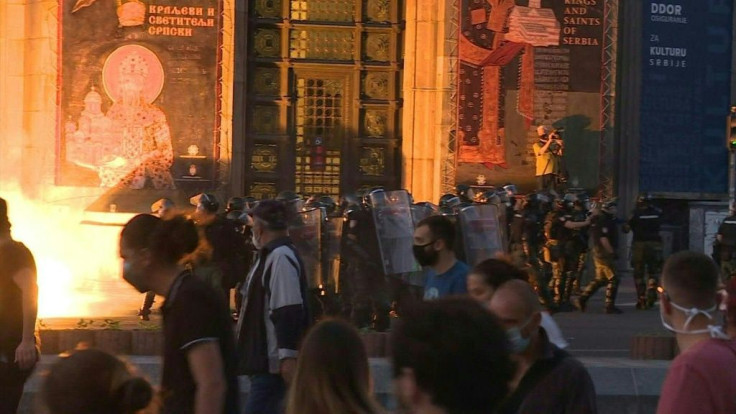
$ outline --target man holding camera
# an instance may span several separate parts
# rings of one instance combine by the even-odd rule
[[[539,190],[552,191],[556,192],[557,177],[560,166],[560,160],[563,151],[564,145],[559,135],[555,131],[551,131],[548,127],[541,125],[536,129],[539,136],[539,141],[532,145],[536,159],[536,177]]]

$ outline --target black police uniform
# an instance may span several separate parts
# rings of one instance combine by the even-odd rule
[[[720,237],[719,245],[722,276],[726,282],[736,275],[736,213],[726,218],[719,227],[718,234]]]
[[[349,312],[351,321],[359,328],[373,328],[378,331],[388,330],[390,306],[384,273],[381,264],[380,253],[373,216],[368,208],[355,206],[346,212],[346,227],[343,232],[344,242],[344,256],[347,265],[345,273],[349,298]]]
[[[564,211],[558,208],[549,213],[545,220],[545,235],[546,239],[544,259],[547,263],[551,264],[552,270],[552,289],[554,297],[553,300],[557,307],[565,303],[565,298],[569,298],[565,291],[566,282],[565,265],[566,257],[564,253],[565,245],[571,237],[571,231],[565,227],[565,223],[569,220]]]
[[[593,240],[593,256],[595,268],[595,277],[585,288],[582,294],[578,299],[577,306],[581,311],[585,311],[587,301],[601,286],[606,285],[605,308],[606,313],[616,314],[621,312],[615,305],[615,301],[617,294],[619,283],[619,279],[615,272],[615,254],[607,251],[602,244],[602,239],[606,238],[613,249],[614,253],[618,243],[617,224],[616,217],[608,213],[605,212],[593,218],[590,228],[591,236]]]
[[[663,263],[663,248],[660,233],[662,218],[660,209],[647,204],[644,208],[637,208],[628,222],[628,226],[633,232],[632,253],[631,262],[638,299],[637,308],[641,309],[650,308],[656,301],[656,289],[658,285],[658,276],[661,271]]]

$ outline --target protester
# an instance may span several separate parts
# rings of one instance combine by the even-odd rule
[[[468,277],[468,290],[470,297],[485,306],[489,306],[491,298],[498,288],[505,283],[511,280],[527,280],[527,275],[524,271],[510,263],[509,261],[500,259],[487,259],[474,267],[471,271]],[[556,322],[546,310],[541,310],[541,327],[544,328],[550,341],[559,348],[563,349],[569,346]]]
[[[111,355],[99,350],[89,349],[76,351],[67,356],[63,356],[50,368],[41,388],[41,409],[48,414],[131,414],[143,412],[155,412],[152,407],[153,389],[145,379],[135,376],[123,362]]]
[[[164,338],[164,360],[161,384],[163,402],[163,413],[188,414],[222,413],[231,414],[238,413],[238,388],[231,319],[225,301],[215,289],[193,275],[180,261],[197,247],[198,241],[197,230],[193,222],[182,217],[163,220],[151,215],[142,214],[134,217],[126,224],[121,233],[120,254],[123,259],[123,278],[140,292],[151,291],[167,299],[162,307]]]
[[[736,278],[732,278],[728,283],[726,287],[726,293],[724,296],[725,310],[724,308],[727,324],[727,333],[731,339],[736,339]]]
[[[659,290],[661,320],[664,328],[675,333],[680,353],[671,364],[661,391],[657,414],[698,413],[736,413],[736,341],[727,337],[720,327],[714,325],[714,317],[720,304],[719,289],[719,269],[711,258],[701,253],[685,251],[674,254],[665,263]]]
[[[468,299],[460,298],[445,298],[434,301],[424,302],[408,310],[399,320],[391,338],[391,349],[397,398],[400,404],[415,414],[491,414],[507,394],[509,381],[513,378],[514,367],[510,359],[505,334],[495,317],[481,306]]]
[[[288,235],[288,209],[283,201],[267,200],[259,203],[252,213],[253,220],[252,235],[253,244],[258,251],[258,257],[247,277],[242,290],[243,300],[236,330],[237,336],[237,347],[240,358],[239,374],[250,376],[251,387],[246,407],[247,413],[272,414],[283,412],[283,401],[287,385],[291,382],[295,371],[298,345],[309,324],[310,317],[307,305],[307,285],[304,267],[299,255]]]
[[[430,268],[425,287],[424,300],[431,300],[455,294],[466,294],[466,279],[469,268],[467,264],[457,259],[453,249],[455,238],[455,230],[451,221],[443,216],[430,216],[420,221],[416,226],[413,237],[414,241],[413,250],[415,258],[421,266]]]
[[[540,326],[541,318],[541,307],[536,294],[528,283],[521,280],[511,280],[501,285],[490,300],[489,308],[498,318],[505,329],[517,369],[511,384],[511,393],[497,412],[502,413],[596,413],[596,394],[592,380],[583,365],[567,353],[550,342],[544,329]]]
[[[167,198],[161,198],[152,204],[150,208],[152,214],[164,220],[172,218],[176,216],[176,207],[173,201]],[[155,294],[152,292],[146,292],[142,307],[139,309],[138,314],[141,320],[146,321],[150,320],[151,309],[155,301]]]
[[[301,349],[293,384],[288,397],[287,414],[379,414],[383,411],[371,396],[371,380],[366,349],[356,329],[347,323],[336,320],[325,320],[316,325],[305,338]]]
[[[38,288],[36,282],[36,267],[33,255],[24,244],[13,240],[6,201],[0,197],[0,413],[15,413],[23,393],[24,383],[31,374],[38,359],[38,353],[35,335],[35,326],[37,311]]]

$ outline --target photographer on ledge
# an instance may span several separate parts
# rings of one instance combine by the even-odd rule
[[[554,130],[550,131],[548,127],[541,125],[536,129],[539,136],[539,141],[532,145],[536,159],[536,177],[539,190],[551,191],[556,193],[558,177],[561,165],[561,159],[563,152],[564,144],[561,138],[558,134],[558,130]]]

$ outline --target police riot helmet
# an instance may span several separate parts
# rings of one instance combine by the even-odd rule
[[[208,193],[201,193],[190,198],[190,204],[198,207],[201,206],[205,210],[211,213],[217,212],[219,208],[219,202],[214,194]]]
[[[242,197],[232,197],[228,200],[225,211],[228,213],[232,211],[243,211],[245,207],[245,199]]]
[[[434,213],[439,213],[439,211],[440,211],[438,206],[430,202],[426,201],[422,202],[414,203],[415,206],[423,207],[430,210]]]
[[[457,199],[457,195],[456,197],[455,195],[450,193],[445,193],[447,194],[442,195],[439,200],[439,207],[442,208],[446,207],[450,202],[455,203],[454,199]]]
[[[337,205],[335,201],[332,197],[325,195],[318,197],[318,201],[325,209],[328,214],[331,214],[335,212],[337,208]]]
[[[369,190],[363,195],[363,205],[366,207],[371,207],[372,205],[372,198],[381,193],[385,193],[385,189],[382,187],[374,187]]]
[[[456,191],[457,195],[461,201],[461,202],[465,203],[469,203],[473,201],[474,197],[472,188],[466,184],[458,184],[456,187]]]
[[[258,203],[257,199],[251,196],[248,196],[243,198],[244,207],[244,211],[249,211],[254,208],[257,204]]]
[[[152,204],[150,208],[151,209],[151,213],[158,213],[160,210],[165,209],[173,209],[175,206],[174,202],[171,199],[167,198],[161,198]]]
[[[490,203],[491,200],[496,193],[497,192],[490,190],[480,192],[477,198],[477,202],[483,204]]]
[[[515,184],[507,184],[502,187],[507,193],[510,197],[516,196],[518,194],[518,190]]]
[[[278,201],[292,202],[300,199],[301,198],[299,195],[292,191],[282,191],[280,192],[279,192],[275,199]]]
[[[640,206],[645,206],[651,203],[653,199],[653,197],[651,193],[647,192],[647,193],[640,194],[637,200],[637,205]]]

